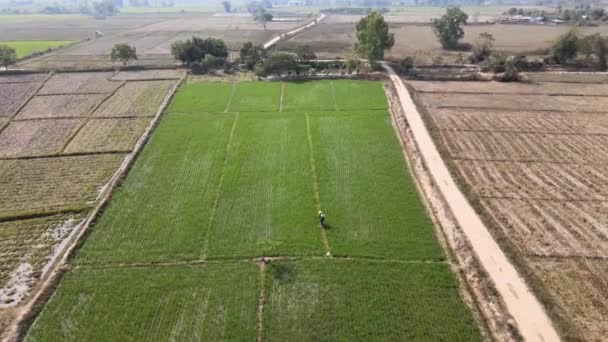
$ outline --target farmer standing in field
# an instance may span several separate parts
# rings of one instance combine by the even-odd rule
[[[325,214],[321,211],[319,211],[319,224],[321,228],[325,228]]]

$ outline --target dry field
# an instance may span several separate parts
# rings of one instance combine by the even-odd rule
[[[94,117],[121,117],[144,116],[154,116],[166,93],[175,82],[165,80],[163,81],[145,81],[129,82],[117,90],[115,94],[105,101],[93,114]]]
[[[133,63],[139,65],[173,65],[174,62],[170,55],[170,46],[174,41],[187,39],[194,35],[206,38],[210,37],[223,39],[233,56],[245,43],[250,41],[256,44],[262,44],[279,35],[305,23],[303,22],[272,22],[267,25],[266,31],[261,24],[254,21],[252,17],[244,16],[212,16],[211,14],[199,13],[198,14],[157,16],[153,15],[145,21],[139,20],[140,16],[120,16],[125,22],[134,21],[133,25],[125,24],[119,32],[112,31],[100,38],[94,38],[90,40],[39,58],[26,61],[19,66],[27,68],[67,68],[82,67],[89,68],[114,65],[109,58],[110,51],[116,43],[128,43],[137,49],[139,59]]]
[[[165,70],[153,70],[131,71],[122,71],[113,76],[111,79],[115,81],[130,81],[143,80],[166,79],[177,79],[181,78],[184,72],[180,70],[167,69]]]
[[[0,76],[0,96],[3,114],[0,118],[0,257],[3,261],[0,267],[0,339],[7,323],[49,266],[52,256],[62,249],[63,243],[96,202],[101,191],[140,137],[169,90],[178,81],[127,81],[144,77],[153,78],[168,78],[169,73],[156,73],[146,74],[125,72],[118,77],[125,80],[111,80],[115,73],[58,73],[49,78],[45,75],[22,75]],[[110,108],[105,112],[107,116],[120,116],[125,113],[147,116],[143,118],[91,118],[92,111],[98,106],[110,102]],[[113,94],[118,87],[129,92]],[[13,112],[27,101],[17,114]]]
[[[599,85],[546,83],[532,85],[483,83],[417,82],[408,82],[415,91],[415,97],[445,159],[478,211],[528,279],[553,316],[557,319],[567,337],[588,340],[598,340],[608,335],[608,282],[608,155],[608,107],[605,87]]]
[[[471,43],[483,32],[491,33],[496,39],[495,46],[497,50],[514,53],[530,53],[543,49],[549,48],[553,41],[571,27],[564,26],[537,25],[475,25],[465,26],[465,36],[463,41]],[[343,16],[331,15],[314,28],[280,44],[279,49],[292,50],[297,46],[303,44],[308,44],[312,46],[320,57],[326,58],[343,57],[348,57],[356,40],[355,31],[355,25],[359,17],[355,16]],[[442,49],[435,36],[430,25],[405,23],[398,17],[386,16],[389,22],[390,32],[395,33],[395,45],[391,51],[387,53],[387,57],[401,59],[406,56],[415,56],[418,63],[427,63],[431,61],[433,56],[440,55],[449,60],[455,59],[457,52],[447,52]],[[602,26],[581,29],[586,33],[599,32],[603,34],[608,33],[608,26]]]

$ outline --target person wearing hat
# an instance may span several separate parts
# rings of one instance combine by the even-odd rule
[[[319,220],[319,224],[321,228],[325,228],[325,214],[321,211],[319,211],[318,214]]]

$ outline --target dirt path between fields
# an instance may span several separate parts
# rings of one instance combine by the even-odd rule
[[[394,86],[422,160],[431,178],[447,204],[451,214],[469,242],[482,267],[493,281],[495,288],[500,295],[507,309],[511,315],[522,337],[528,341],[559,341],[560,339],[551,321],[540,303],[528,287],[525,281],[519,274],[507,258],[456,184],[441,157],[408,91],[399,76],[388,65],[383,64]]]
[[[325,18],[327,14],[322,14],[309,23],[303,26],[297,28],[286,33],[281,34],[273,38],[269,41],[262,45],[264,49],[268,49],[272,47],[281,41],[289,39],[298,34],[311,28],[315,26]]]

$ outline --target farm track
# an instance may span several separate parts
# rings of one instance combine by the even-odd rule
[[[408,91],[401,80],[390,67],[384,65],[397,90],[406,117],[427,168],[449,206],[453,215],[468,238],[483,267],[493,281],[509,312],[513,317],[523,338],[527,340],[534,340],[555,341],[560,339],[552,323],[540,303],[530,291],[525,281],[518,273],[490,234],[488,230],[460,191],[443,161]],[[473,107],[479,109],[483,106]]]

